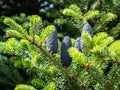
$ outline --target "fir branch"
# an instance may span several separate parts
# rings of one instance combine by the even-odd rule
[[[91,10],[93,11],[88,11],[90,12],[85,13],[83,17],[87,20],[94,18],[94,17],[99,15],[100,14],[98,10]]]
[[[15,83],[17,83],[15,80],[6,73],[4,71],[0,70],[0,72],[6,76],[7,78],[11,80]]]
[[[113,79],[115,76],[119,68],[120,64],[120,61],[119,63],[118,61],[117,66],[114,71],[111,78],[111,83],[113,80]]]
[[[106,13],[108,14],[103,15],[100,20],[100,22],[103,26],[106,22],[107,24],[110,20],[111,21],[117,17],[115,14],[111,13]]]
[[[21,33],[25,35],[26,34],[27,36],[27,33],[23,28],[22,26],[18,24],[12,19],[8,17],[6,18],[5,18],[3,22],[4,22],[4,24],[8,25],[11,29],[16,30]]]
[[[34,86],[23,84],[18,84],[15,88],[14,90],[27,90],[25,89],[30,90],[38,90],[33,87]]]
[[[31,44],[32,44],[39,48],[40,50],[40,52],[41,50],[43,54],[51,60],[56,67],[58,69],[63,73],[65,77],[70,79],[79,89],[82,89],[83,87],[84,86],[79,84],[77,79],[74,77],[73,77],[67,73],[66,67],[65,69],[61,64],[62,63],[57,62],[57,60],[51,55],[46,51],[44,50],[42,46],[39,45],[31,40],[27,40],[31,42]]]
[[[4,81],[0,79],[0,83],[3,83],[13,87],[16,86],[14,84],[7,82]]]

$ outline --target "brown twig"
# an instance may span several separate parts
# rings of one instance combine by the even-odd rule
[[[82,70],[80,69],[79,69],[77,74],[76,74],[75,78],[78,78],[80,75]]]
[[[111,79],[109,83],[106,84],[109,84],[105,86],[108,86],[110,87],[112,85],[113,79],[117,73],[118,70],[120,65],[120,61],[119,63],[118,61],[117,66],[114,71],[111,77]]]
[[[111,78],[111,83],[113,79],[117,72],[119,68],[119,64],[118,62],[117,66],[114,71]]]
[[[100,64],[99,64],[97,68],[99,68],[103,65],[106,60],[106,58],[105,56]]]

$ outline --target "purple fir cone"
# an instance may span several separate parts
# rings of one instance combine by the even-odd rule
[[[53,32],[52,33],[48,38],[45,43],[46,48],[49,49],[52,53],[53,54],[57,53],[58,47],[58,40],[57,31],[56,30]]]
[[[81,51],[81,45],[80,47],[81,43],[81,37],[78,37],[75,42],[75,43],[74,47],[79,51]]]
[[[70,37],[66,36],[65,36],[62,42],[61,53],[61,60],[63,64],[63,66],[66,66],[67,67],[71,64],[72,60],[72,59],[69,54],[67,50],[68,50],[68,47],[69,49],[72,45]]]
[[[83,35],[84,32],[88,32],[92,38],[93,36],[93,32],[92,28],[89,23],[86,23],[83,27],[81,35],[81,51],[84,51],[85,47],[85,45],[82,39]]]

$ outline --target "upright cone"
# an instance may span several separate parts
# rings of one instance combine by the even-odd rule
[[[74,47],[79,51],[81,51],[81,37],[78,37],[75,42],[75,43]]]
[[[58,40],[57,31],[56,30],[53,32],[52,33],[48,38],[45,43],[46,48],[52,52],[52,54],[53,54],[57,53],[58,47]]]
[[[81,51],[84,51],[85,47],[85,45],[83,39],[83,34],[84,32],[88,32],[92,38],[93,36],[93,32],[92,28],[89,23],[86,23],[83,27],[81,35]]]
[[[65,36],[62,42],[61,53],[61,60],[63,64],[63,66],[64,66],[68,67],[71,63],[72,59],[69,54],[67,50],[68,50],[68,47],[69,49],[72,45],[70,37],[66,36]]]

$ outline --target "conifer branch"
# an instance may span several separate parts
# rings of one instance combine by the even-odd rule
[[[3,83],[13,87],[16,86],[14,84],[7,82],[4,81],[0,79],[0,83]]]
[[[111,83],[113,80],[113,79],[115,76],[119,68],[120,64],[120,61],[119,63],[118,61],[117,66],[114,71],[111,78]]]
[[[6,76],[7,78],[11,80],[15,83],[17,83],[14,79],[4,72],[5,71],[0,70],[0,72]]]
[[[56,67],[58,69],[63,73],[65,77],[70,79],[80,90],[83,88],[83,87],[84,86],[79,84],[77,79],[74,77],[70,76],[67,72],[66,68],[65,68],[60,64],[62,63],[57,62],[57,60],[51,55],[42,48],[43,47],[34,42],[30,40],[29,40],[31,43],[40,49],[40,52],[41,50],[43,54],[51,60]]]

